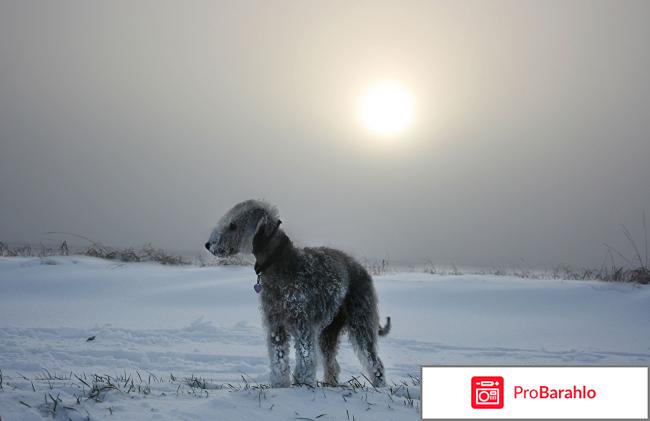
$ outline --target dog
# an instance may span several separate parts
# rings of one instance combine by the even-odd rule
[[[378,336],[386,336],[390,330],[390,317],[383,328],[379,323],[377,297],[371,277],[362,265],[342,251],[325,247],[297,248],[282,229],[277,209],[264,201],[248,200],[237,204],[221,218],[204,247],[215,256],[224,257],[242,253],[252,253],[256,259],[255,268],[258,279],[255,289],[260,294],[263,319],[267,332],[267,343],[270,362],[270,382],[273,387],[287,387],[293,384],[315,385],[318,353],[323,357],[324,384],[337,385],[340,371],[336,356],[342,331],[347,331],[353,347],[373,385],[377,388],[386,384],[384,366],[377,353]],[[292,380],[289,365],[289,343],[292,337],[294,342],[296,360]]]

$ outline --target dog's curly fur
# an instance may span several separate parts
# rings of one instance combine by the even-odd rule
[[[256,267],[263,267],[261,301],[271,367],[270,381],[273,387],[288,387],[291,383],[289,360],[289,341],[293,337],[296,355],[293,383],[315,385],[317,356],[320,351],[324,366],[324,383],[337,384],[340,369],[336,357],[341,331],[347,330],[354,349],[374,386],[385,386],[384,366],[377,354],[377,336],[387,334],[390,329],[390,317],[385,327],[379,325],[376,295],[371,276],[358,262],[341,251],[329,248],[296,248],[280,227],[277,209],[262,201],[248,200],[236,205],[222,217],[205,246],[212,253],[219,256],[228,256],[238,253],[253,253],[257,262]]]

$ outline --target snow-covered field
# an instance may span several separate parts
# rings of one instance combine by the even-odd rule
[[[380,350],[392,388],[376,390],[367,386],[347,340],[343,341],[340,358],[343,380],[351,380],[347,387],[266,389],[268,367],[252,268],[236,267],[170,267],[153,264],[122,264],[93,258],[75,256],[47,258],[0,258],[0,417],[3,421],[47,418],[66,419],[111,418],[117,419],[314,420],[386,420],[419,419],[418,380],[421,364],[598,364],[613,363],[647,365],[650,361],[650,287],[587,281],[534,280],[488,276],[442,276],[413,273],[399,273],[376,277],[381,317],[392,316],[393,327],[389,337],[381,339]]]

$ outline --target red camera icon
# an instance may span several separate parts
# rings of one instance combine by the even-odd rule
[[[501,409],[504,405],[503,396],[504,398],[504,382],[503,377],[497,376],[476,376],[471,378],[471,406],[475,409]]]

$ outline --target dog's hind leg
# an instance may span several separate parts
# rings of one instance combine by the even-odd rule
[[[285,328],[281,326],[275,326],[268,329],[267,343],[271,366],[270,381],[272,387],[290,387],[289,349],[289,336]]]
[[[384,365],[377,354],[377,335],[379,331],[379,316],[377,312],[377,298],[370,274],[361,268],[351,274],[350,285],[344,304],[347,314],[346,326],[353,348],[366,371],[373,386],[386,386],[386,379],[384,372]]]
[[[354,349],[362,365],[368,374],[371,382],[375,387],[385,386],[385,382],[384,367],[382,362],[377,353],[376,345],[377,343],[377,333],[374,327],[370,328],[366,325],[352,325],[348,327],[350,339]]]
[[[330,385],[334,385],[338,384],[338,376],[340,372],[340,368],[336,358],[341,330],[344,325],[346,317],[345,309],[342,307],[337,314],[331,323],[321,332],[319,340],[320,348],[323,359],[324,373],[324,382]]]
[[[374,386],[385,386],[384,366],[377,354],[377,348],[379,325],[377,310],[377,298],[372,284],[372,280],[365,270],[360,270],[354,273],[350,283],[350,288],[344,304],[347,311],[347,317],[346,326],[354,349],[363,366],[367,372],[370,380]]]

